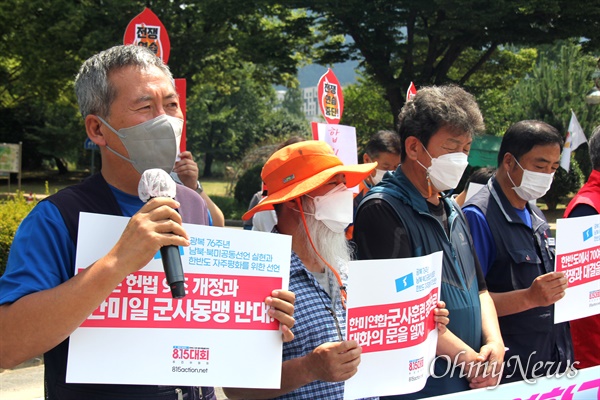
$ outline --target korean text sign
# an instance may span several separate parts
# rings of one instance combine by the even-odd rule
[[[332,70],[328,68],[327,72],[321,77],[318,83],[318,92],[319,106],[324,117],[328,124],[338,124],[342,117],[344,105],[344,101],[342,87],[336,77]]]
[[[565,297],[555,303],[555,323],[577,319],[593,315],[600,314],[600,215],[594,215],[585,217],[562,219],[557,219],[556,258],[556,271],[565,273],[568,280],[568,287],[565,292]]]
[[[438,336],[433,314],[433,309],[437,307],[440,292],[442,263],[442,251],[426,256],[402,259],[355,261],[349,262],[348,283],[347,340],[356,340],[362,348],[361,362],[357,374],[345,382],[345,398],[349,399],[417,392],[423,388],[429,375],[429,365],[434,360]]]
[[[356,129],[350,126],[316,123],[312,123],[313,139],[323,141],[331,146],[336,156],[346,165],[353,165],[358,164],[356,133]]]
[[[166,281],[159,252],[145,268],[128,276],[70,337],[67,382],[203,386],[225,386],[279,388],[280,382],[282,343],[278,322],[269,317],[264,300],[273,289],[288,289],[291,239],[285,235],[184,224],[192,245],[180,248],[185,275],[187,296],[181,299],[173,299]],[[81,213],[76,262],[76,269],[79,273],[108,252],[117,241],[130,218],[85,213]]]

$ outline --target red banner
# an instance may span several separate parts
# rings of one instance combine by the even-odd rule
[[[556,271],[565,273],[570,287],[576,286],[600,279],[600,246],[594,247],[574,252],[558,255],[556,261]]]
[[[184,121],[182,135],[180,145],[180,152],[186,151],[186,128],[187,124],[186,111],[186,80],[183,78],[174,78],[176,90],[179,96],[180,107],[182,111]]]
[[[348,310],[348,340],[356,340],[364,353],[397,349],[414,346],[425,341],[430,331],[435,329],[435,324],[431,311],[437,307],[438,291],[436,287],[422,298],[407,302],[361,307]]]
[[[255,330],[279,330],[279,323],[267,314],[269,308],[263,301],[274,289],[281,288],[282,278],[276,277],[237,276],[228,275],[186,274],[186,286],[187,296],[181,299],[172,298],[163,272],[150,272],[140,271],[127,277],[112,293],[88,318],[81,326],[86,327],[127,328],[242,329]]]

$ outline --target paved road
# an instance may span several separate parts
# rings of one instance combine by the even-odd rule
[[[5,400],[23,400],[44,399],[43,381],[44,369],[43,365],[7,370],[0,373],[0,399]]]

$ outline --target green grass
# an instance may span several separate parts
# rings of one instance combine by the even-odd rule
[[[24,172],[21,182],[21,191],[26,198],[31,194],[37,199],[41,199],[47,194],[52,194],[63,188],[77,183],[89,176],[89,172],[74,171],[64,175],[60,175],[55,171],[40,171],[36,172]],[[230,181],[223,178],[212,178],[208,179],[200,178],[202,184],[205,191],[211,198],[222,210],[226,219],[240,219],[242,214],[246,211],[245,205],[243,206],[237,204],[232,196],[227,196],[227,191]],[[9,189],[7,179],[0,179],[0,200],[14,195],[18,189],[16,174],[12,174],[12,181]]]
[[[89,175],[89,172],[75,171],[64,175],[60,175],[55,171],[37,171],[35,172],[24,172],[22,178],[21,191],[26,195],[31,193],[38,196],[43,196],[46,192],[46,181],[48,184],[48,193],[52,194],[63,188],[77,183]],[[246,209],[237,209],[240,207],[234,203],[232,196],[227,196],[227,189],[229,184],[229,180],[218,178],[212,178],[208,179],[200,178],[200,180],[206,193],[220,206],[226,215],[226,218],[238,218]],[[544,213],[554,232],[556,218],[562,218],[566,204],[559,204],[556,210],[549,212],[543,203],[538,204]],[[12,174],[12,181],[9,190],[6,178],[0,179],[0,197],[4,197],[10,193],[15,193],[18,188],[16,180],[16,174]]]
[[[37,171],[35,172],[24,172],[21,181],[21,191],[27,194],[44,195],[46,192],[46,181],[48,184],[48,193],[52,194],[63,188],[77,183],[89,176],[89,172],[74,171],[64,175],[60,175],[55,171]],[[212,178],[207,180],[200,178],[204,189],[209,196],[221,196],[226,197],[229,180]],[[18,184],[16,174],[11,174],[12,178],[9,191],[8,181],[6,178],[0,179],[0,194],[15,193],[18,189]]]
[[[218,196],[227,197],[227,188],[230,182],[226,180],[215,179],[211,178],[210,180],[200,179],[203,188],[209,196]]]
[[[87,176],[86,172],[71,172],[64,175],[60,175],[55,171],[37,171],[35,172],[24,172],[21,181],[21,191],[27,194],[31,193],[38,195],[44,195],[46,192],[46,181],[48,185],[48,192],[51,194],[65,187],[75,184]],[[0,194],[14,193],[19,189],[16,174],[11,174],[12,179],[9,187],[7,179],[0,179]]]

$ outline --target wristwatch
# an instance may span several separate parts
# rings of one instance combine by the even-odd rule
[[[199,194],[203,192],[203,188],[200,182],[198,181],[197,180],[197,185],[196,192]]]

